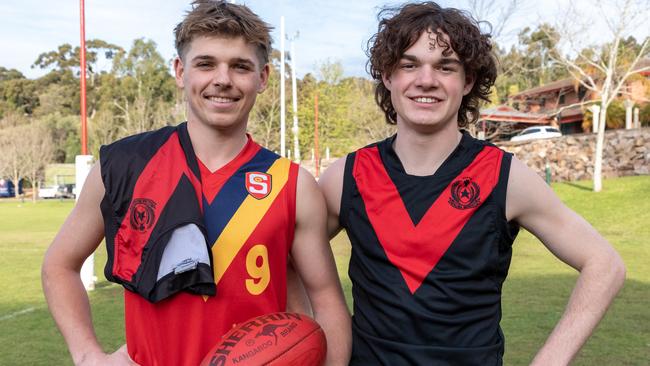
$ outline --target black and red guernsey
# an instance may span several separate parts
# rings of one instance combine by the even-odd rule
[[[519,228],[505,219],[505,202],[511,155],[490,144],[474,139],[465,132],[458,146],[432,176],[407,175],[392,146],[396,136],[351,153],[346,161],[340,217],[341,224],[346,230],[352,244],[349,274],[353,284],[354,309],[352,365],[501,365],[504,348],[504,339],[499,324],[501,317],[501,289],[510,264],[512,243]]]
[[[105,194],[100,206],[104,220],[106,243],[108,255],[105,273],[108,280],[123,285],[126,289],[139,294],[151,302],[158,302],[181,291],[186,291],[202,295],[214,295],[216,291],[207,244],[205,238],[206,233],[201,206],[201,186],[199,169],[185,122],[177,126],[131,136],[100,148],[100,165]],[[185,250],[165,253],[169,243],[182,246]],[[175,229],[186,227],[185,234],[178,234]]]

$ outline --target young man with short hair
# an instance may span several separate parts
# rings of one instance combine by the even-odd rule
[[[289,253],[304,282],[316,319],[324,329],[328,343],[327,364],[347,365],[350,345],[349,317],[326,234],[326,208],[324,200],[313,177],[295,164],[257,145],[246,132],[248,117],[257,95],[265,89],[269,75],[270,27],[246,7],[221,1],[202,0],[193,2],[193,8],[175,30],[178,57],[174,64],[177,85],[184,90],[188,106],[186,123],[122,139],[101,149],[100,162],[90,173],[78,202],[48,250],[43,265],[43,286],[51,312],[68,345],[75,364],[196,365],[233,325],[255,316],[285,310],[287,299],[287,260]],[[79,269],[84,261],[96,248],[105,236],[109,258],[105,271],[107,278],[124,286],[126,345],[110,355],[103,352],[94,334],[88,299],[80,280]]]
[[[510,154],[486,142],[477,140],[459,129],[477,120],[479,101],[486,100],[497,75],[490,37],[480,31],[478,23],[464,12],[427,2],[381,11],[378,31],[369,44],[369,70],[376,83],[376,99],[388,122],[397,125],[396,135],[361,149],[336,162],[323,175],[319,182],[325,194],[329,212],[328,227],[331,238],[344,227],[352,244],[349,274],[353,284],[354,308],[352,365],[502,365],[504,338],[500,328],[502,285],[506,277],[511,257],[511,247],[520,226],[530,231],[557,257],[581,272],[564,314],[532,363],[536,365],[565,365],[570,362],[595,328],[624,282],[624,266],[618,254],[587,222],[564,205],[546,184],[532,171]]]

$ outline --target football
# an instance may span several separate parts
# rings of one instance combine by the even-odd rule
[[[200,366],[221,366],[238,365],[259,366],[263,365],[304,366],[318,366],[324,364],[326,353],[326,340],[323,330],[315,321],[306,315],[295,313],[279,312],[256,317],[235,326],[207,353]]]

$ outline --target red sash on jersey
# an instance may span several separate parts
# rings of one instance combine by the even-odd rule
[[[434,268],[473,214],[492,192],[498,181],[503,152],[495,147],[486,146],[476,157],[445,189],[427,211],[418,224],[414,225],[407,211],[402,198],[383,165],[377,146],[360,149],[356,154],[352,173],[364,203],[369,220],[390,262],[399,269],[411,293],[415,293],[427,276]]]
[[[164,208],[183,176],[188,178],[194,187],[197,200],[201,204],[201,184],[199,180],[191,171],[187,164],[185,154],[179,140],[178,133],[174,132],[150,160],[138,178],[133,191],[129,212],[125,215],[115,236],[114,247],[114,259],[112,271],[113,275],[129,282],[140,266],[142,261],[142,254],[145,246],[150,240],[150,236],[159,219]]]

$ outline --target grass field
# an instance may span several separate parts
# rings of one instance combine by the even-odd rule
[[[575,365],[650,365],[650,224],[650,177],[630,177],[605,181],[603,192],[596,194],[590,191],[590,183],[564,184],[553,185],[556,191],[567,204],[586,218],[614,245],[624,258],[628,271],[626,285],[599,327],[576,360]],[[12,200],[0,200],[0,327],[0,365],[57,365],[70,364],[70,359],[61,336],[56,329],[45,306],[40,283],[40,265],[44,251],[73,205],[70,201],[48,201],[20,203]],[[513,259],[509,277],[504,288],[502,325],[506,336],[505,365],[527,365],[560,315],[577,276],[575,272],[552,257],[535,238],[523,231],[515,242]],[[104,281],[102,271],[105,260],[104,248],[100,247],[96,256],[96,272],[99,278],[98,288],[90,294],[96,330],[105,350],[113,350],[123,343],[124,336],[121,288]],[[343,234],[332,243],[348,301],[351,287],[347,274],[347,258],[349,254],[349,244]]]

